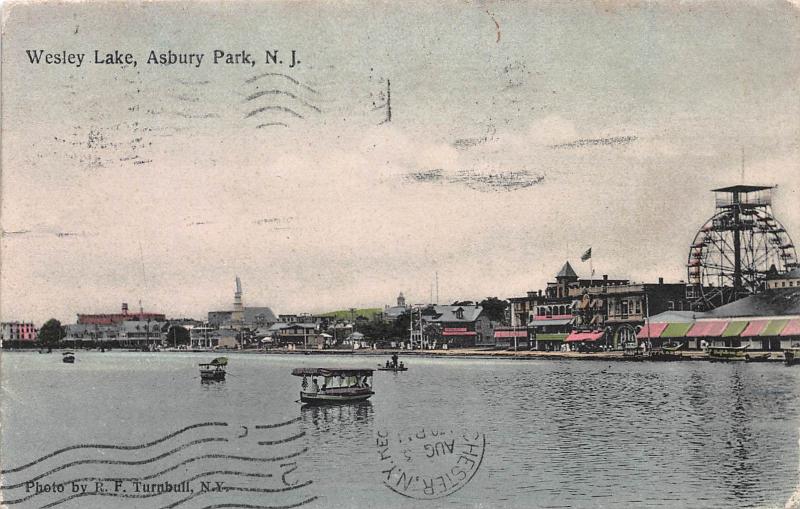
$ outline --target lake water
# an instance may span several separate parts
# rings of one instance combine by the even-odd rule
[[[301,379],[289,375],[294,366],[375,367],[382,357],[229,354],[228,378],[222,383],[202,384],[197,365],[212,355],[168,353],[78,352],[75,365],[61,363],[59,354],[2,353],[2,494],[8,507],[151,507],[155,508],[290,507],[783,507],[799,487],[800,369],[773,364],[633,363],[549,360],[527,361],[404,357],[410,370],[404,373],[375,372],[375,396],[366,404],[301,409],[297,402]],[[147,492],[144,485],[165,483],[195,491]]]

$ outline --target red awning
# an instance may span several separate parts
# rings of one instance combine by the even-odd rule
[[[795,336],[800,335],[800,319],[791,319],[786,325],[781,332],[779,336]]]
[[[637,339],[657,338],[661,335],[668,325],[668,323],[654,323],[650,324],[646,324],[637,334]]]
[[[520,330],[516,331],[510,330],[494,330],[494,338],[515,338],[513,337],[522,338],[527,338],[527,330]]]
[[[739,336],[743,337],[752,337],[759,336],[769,323],[769,320],[759,320],[757,321],[751,321]]]
[[[443,336],[476,336],[476,332],[472,331],[468,331],[467,328],[445,328],[443,331]]]
[[[569,334],[565,340],[567,342],[591,342],[599,340],[603,336],[604,332],[600,331],[582,332],[574,331]]]
[[[730,322],[724,319],[723,321],[706,321],[696,322],[686,335],[686,337],[720,337]]]

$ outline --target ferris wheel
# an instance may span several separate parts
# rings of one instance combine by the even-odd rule
[[[763,290],[767,276],[772,272],[781,273],[798,266],[796,249],[785,228],[771,213],[771,187],[739,185],[713,190],[717,193],[716,204],[717,211],[698,231],[690,247],[687,264],[690,295],[696,309],[710,309]]]

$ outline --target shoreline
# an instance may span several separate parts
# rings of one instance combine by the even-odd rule
[[[156,354],[191,353],[198,353],[218,355],[233,354],[260,355],[312,355],[388,357],[395,353],[405,357],[494,359],[523,360],[572,360],[622,362],[680,362],[695,361],[718,362],[739,362],[784,363],[783,352],[756,352],[760,354],[769,353],[769,358],[756,361],[735,360],[729,361],[709,360],[704,351],[683,351],[677,359],[658,359],[643,355],[626,355],[620,351],[584,353],[578,352],[553,352],[522,350],[516,351],[467,348],[463,349],[437,350],[362,349],[357,350],[343,349],[317,350],[284,350],[280,349],[262,350],[249,349],[183,350],[163,350],[152,352],[143,352],[136,350],[120,348],[106,350],[110,352],[122,352]],[[100,351],[94,348],[82,349],[56,348],[51,353],[58,353],[62,351]],[[36,353],[37,349],[3,349],[2,352],[27,352]]]

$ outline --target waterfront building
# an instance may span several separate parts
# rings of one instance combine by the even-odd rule
[[[526,297],[510,298],[511,308],[511,329],[527,328],[534,350],[559,350],[563,343],[580,342],[619,348],[627,342],[634,341],[638,331],[644,324],[647,315],[664,311],[689,309],[689,301],[685,298],[685,283],[665,283],[661,277],[657,283],[638,283],[625,279],[612,279],[604,274],[600,279],[580,278],[567,260],[555,277],[555,281],[549,282],[544,290],[530,291]]]
[[[493,324],[483,311],[482,306],[474,305],[430,305],[420,309],[423,328],[423,334],[429,337],[423,337],[423,343],[427,342],[432,347],[434,342],[452,347],[494,346]],[[429,336],[439,336],[433,338]]]
[[[650,318],[650,328],[642,328],[637,337],[639,341],[649,341],[654,344],[673,343],[682,343],[692,349],[701,349],[704,345],[733,347],[747,345],[753,350],[778,351],[800,345],[800,287],[779,287],[749,296],[706,312],[684,312],[679,315],[675,312],[661,313]]]
[[[127,320],[118,325],[118,340],[121,346],[139,347],[160,344],[162,340],[162,331],[166,332],[166,322],[153,320]]]
[[[306,346],[309,348],[316,348],[325,343],[325,339],[318,329],[316,324],[310,323],[277,323],[268,329],[274,341],[281,346],[287,346],[292,345],[293,348],[302,348]]]
[[[85,314],[78,313],[77,318],[77,324],[86,325],[109,325],[118,324],[127,320],[145,320],[166,321],[165,314],[161,313],[145,312],[140,308],[139,313],[130,313],[127,303],[123,302],[121,306],[121,313]]]
[[[36,341],[38,337],[38,330],[32,322],[25,322],[11,321],[9,322],[3,322],[0,325],[0,339],[2,342],[9,341]]]

